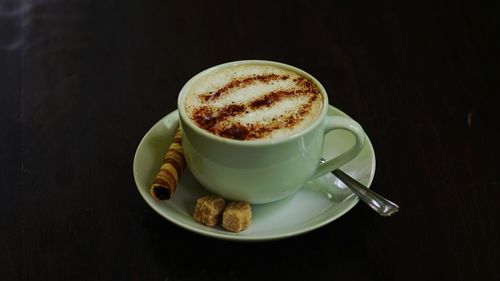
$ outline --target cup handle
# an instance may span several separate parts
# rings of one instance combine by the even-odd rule
[[[349,118],[340,116],[327,116],[326,121],[324,136],[329,132],[333,130],[339,129],[348,130],[353,134],[355,138],[355,142],[349,149],[338,156],[329,160],[324,163],[319,165],[311,179],[314,179],[324,175],[336,169],[345,164],[351,160],[359,154],[363,147],[365,142],[365,134],[361,126],[355,121]]]

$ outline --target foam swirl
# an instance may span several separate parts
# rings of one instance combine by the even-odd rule
[[[310,80],[294,72],[273,66],[265,65],[241,65],[221,69],[207,74],[201,77],[194,83],[186,97],[185,107],[188,114],[197,126],[219,136],[240,140],[274,139],[291,135],[304,129],[318,117],[322,107],[321,93],[317,85]]]

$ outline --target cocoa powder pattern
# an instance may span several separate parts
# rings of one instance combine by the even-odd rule
[[[200,100],[204,105],[193,109],[191,116],[197,126],[219,136],[239,140],[250,140],[262,138],[272,133],[273,131],[284,128],[292,128],[302,121],[302,120],[311,110],[315,100],[319,97],[320,92],[317,86],[311,81],[303,77],[297,77],[292,80],[296,86],[292,89],[276,90],[242,103],[232,103],[223,107],[215,107],[210,105],[210,102],[216,100],[238,88],[240,89],[258,83],[268,83],[273,80],[281,79],[283,80],[290,79],[290,75],[282,75],[271,74],[267,75],[256,75],[249,77],[245,77],[232,80],[216,91],[199,95]],[[267,122],[261,122],[246,124],[229,120],[233,117],[243,115],[253,111],[267,107],[271,107],[275,104],[283,100],[298,97],[307,97],[307,101],[299,106],[297,110],[293,112],[287,112],[280,115]]]
[[[285,80],[289,78],[289,75],[265,74],[267,75],[254,75],[249,77],[245,77],[237,79],[233,79],[228,83],[219,89],[215,91],[210,92],[199,95],[200,102],[206,102],[216,100],[229,93],[233,90],[238,89],[244,88],[257,83],[269,83],[274,80]]]

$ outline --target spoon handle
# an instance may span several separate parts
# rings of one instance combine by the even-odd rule
[[[399,206],[396,204],[369,189],[339,169],[337,169],[331,172],[348,187],[362,200],[366,203],[374,210],[383,216],[390,216],[395,213],[399,211]]]

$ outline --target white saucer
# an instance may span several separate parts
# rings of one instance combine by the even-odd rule
[[[296,194],[274,203],[252,206],[253,214],[253,221],[249,228],[239,233],[233,233],[226,231],[219,227],[213,228],[199,224],[192,219],[192,215],[197,198],[209,194],[193,177],[188,168],[183,174],[173,199],[166,201],[156,201],[149,195],[149,188],[163,160],[163,156],[170,144],[178,124],[178,112],[174,111],[163,118],[152,127],[143,138],[138,147],[135,156],[133,166],[134,177],[139,191],[146,202],[157,212],[170,221],[184,228],[200,234],[222,239],[254,241],[284,238],[304,233],[315,229],[335,220],[347,212],[358,202],[358,198],[351,193],[333,174],[329,174],[308,183]],[[375,156],[371,142],[367,137],[367,141],[361,153],[349,163],[343,166],[342,170],[367,186],[371,184],[375,171]],[[354,139],[348,132],[337,130],[326,135],[324,150],[324,158],[328,159],[344,151],[353,143]],[[328,115],[347,115],[334,107],[329,106]]]

